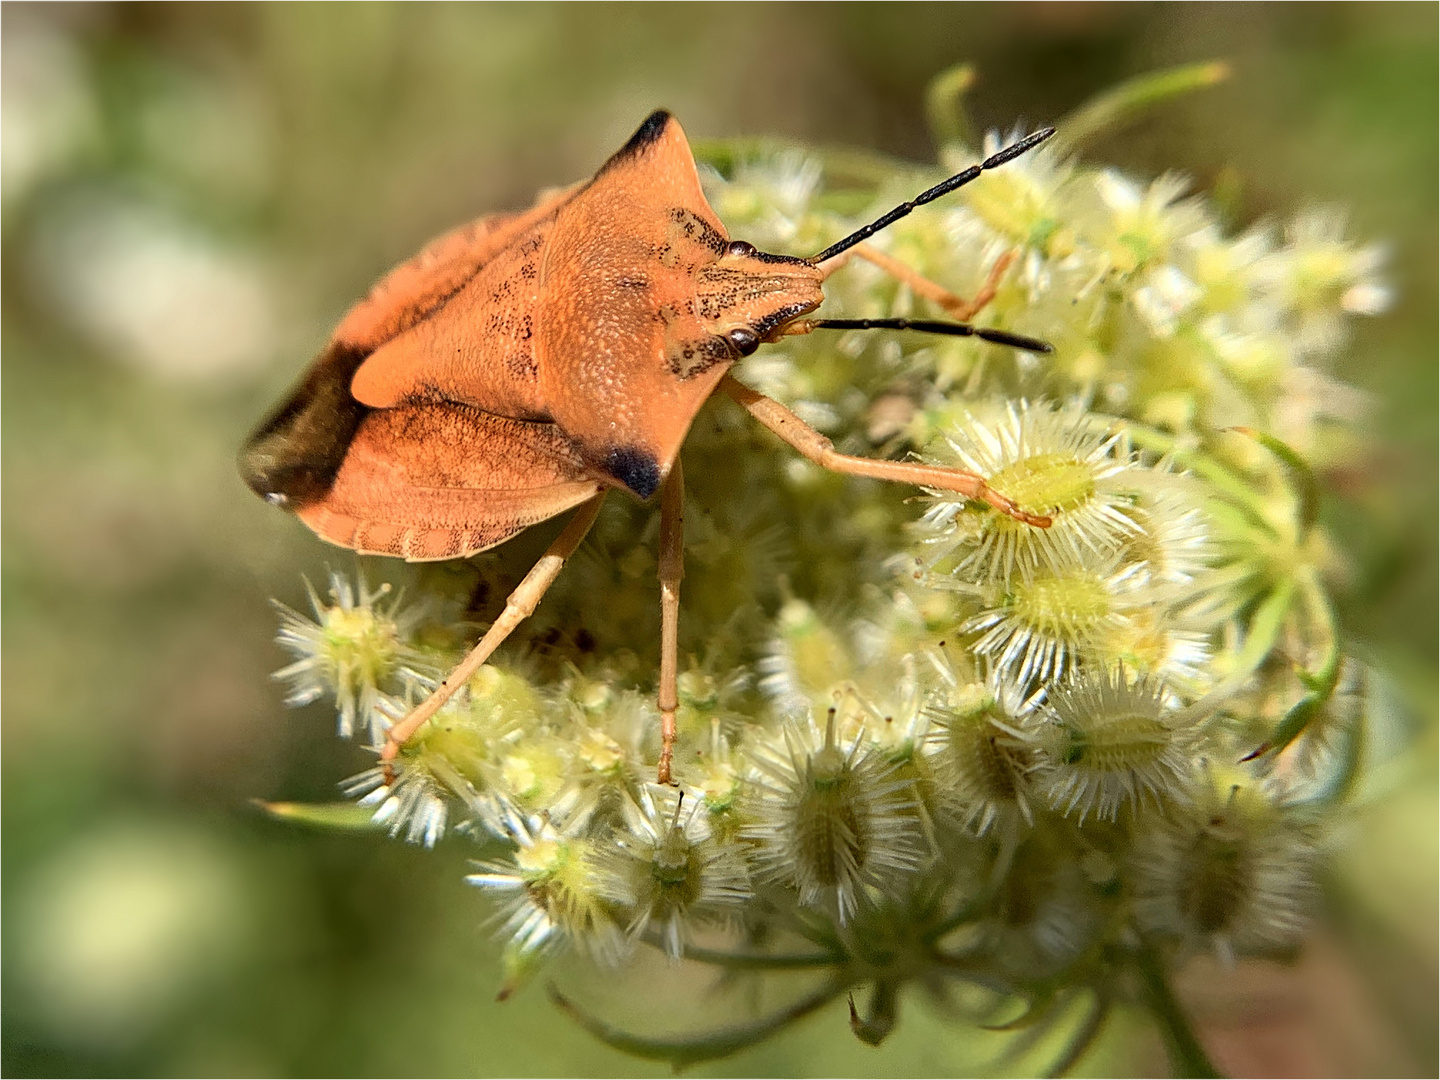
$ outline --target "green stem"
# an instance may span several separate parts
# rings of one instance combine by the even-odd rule
[[[1210,1061],[1185,1015],[1168,982],[1161,962],[1153,948],[1146,946],[1136,955],[1136,962],[1145,993],[1146,1003],[1158,1025],[1166,1044],[1175,1077],[1217,1078],[1223,1076]]]
[[[1214,61],[1187,65],[1134,77],[1098,95],[1059,122],[1056,143],[1065,150],[1072,150],[1104,131],[1113,129],[1145,109],[1185,93],[1214,85],[1228,77],[1229,69],[1225,63]]]
[[[1267,449],[1286,466],[1292,475],[1299,502],[1299,512],[1302,540],[1318,519],[1321,499],[1321,488],[1318,478],[1313,470],[1300,454],[1287,444],[1273,436],[1250,428],[1238,427],[1231,430],[1249,435]]]
[[[666,1061],[676,1069],[725,1056],[758,1043],[770,1035],[826,1005],[843,991],[844,986],[828,981],[815,991],[781,1010],[757,1022],[720,1029],[691,1038],[647,1037],[615,1028],[577,1007],[552,984],[547,988],[553,1003],[594,1036],[611,1047],[637,1057]]]
[[[1309,622],[1320,638],[1322,659],[1317,669],[1301,671],[1300,678],[1310,690],[1321,693],[1328,699],[1338,682],[1340,665],[1343,658],[1334,611],[1317,569],[1313,564],[1305,564],[1298,569],[1299,593]]]
[[[1002,1033],[1019,1031],[1034,1027],[1039,1022],[1046,1020],[1054,1013],[1059,1000],[1054,993],[1047,990],[1027,1000],[1024,1010],[1017,1016],[1001,1023],[979,1023],[975,1026],[987,1031]]]
[[[932,139],[938,147],[955,144],[972,149],[979,149],[980,138],[964,104],[964,98],[977,80],[976,69],[970,63],[961,63],[945,70],[933,79],[926,91],[925,108],[927,121]]]
[[[1102,1029],[1109,1012],[1109,1003],[1098,994],[1059,1057],[1052,1064],[1045,1075],[1052,1077],[1065,1077],[1078,1065],[1081,1059],[1094,1044]]]
[[[1033,1021],[1020,1029],[1008,1040],[995,1058],[982,1072],[987,1075],[1020,1074],[1033,1074],[1033,1069],[1020,1070],[1015,1067],[1044,1040],[1054,1033],[1060,1016],[1073,997],[1066,995],[1049,997],[1047,1003]]]
[[[1239,678],[1257,669],[1275,646],[1293,603],[1296,586],[1291,578],[1278,583],[1256,607],[1250,619],[1244,644],[1234,658],[1234,669],[1231,678]]]
[[[1118,426],[1123,427],[1131,442],[1137,448],[1171,458],[1178,464],[1206,480],[1245,510],[1252,520],[1274,536],[1275,530],[1266,517],[1267,504],[1264,497],[1245,480],[1201,450],[1184,447],[1175,436],[1126,419],[1095,415],[1091,419],[1095,427],[1108,430]]]
[[[739,970],[770,970],[803,969],[831,966],[837,964],[837,956],[819,953],[788,953],[774,954],[733,952],[687,946],[683,955],[683,959]],[[654,941],[647,937],[647,943],[659,946],[658,936]]]
[[[1307,693],[1287,711],[1263,745],[1241,760],[1251,760],[1265,754],[1278,754],[1302,735],[1333,696],[1338,683],[1343,656],[1340,646],[1332,608],[1313,566],[1300,567],[1295,589],[1313,626],[1320,632],[1323,643],[1323,657],[1318,668],[1297,670],[1297,676],[1307,688]],[[1252,627],[1259,622],[1258,618],[1252,622]]]

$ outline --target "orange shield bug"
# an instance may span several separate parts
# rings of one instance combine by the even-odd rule
[[[809,259],[770,254],[730,238],[705,198],[685,134],[671,115],[657,110],[591,180],[550,195],[525,212],[483,217],[437,239],[385,277],[346,315],[302,381],[243,447],[239,464],[246,483],[266,500],[291,510],[323,539],[358,552],[430,560],[470,557],[574,506],[580,509],[515,591],[480,642],[419,706],[391,727],[380,756],[388,769],[404,744],[532,611],[594,522],[606,492],[619,487],[644,500],[660,492],[661,661],[658,698],[663,734],[658,779],[669,783],[675,731],[679,586],[682,574],[681,445],[701,406],[718,388],[806,457],[831,470],[960,492],[1037,527],[1049,525],[964,470],[843,455],[784,406],[734,381],[729,368],[767,342],[820,329],[904,329],[969,336],[1030,351],[1049,352],[1043,341],[967,324],[1009,262],[998,265],[988,287],[969,304],[863,242],[914,209],[1019,156],[1054,133],[1042,130],[936,185]],[[854,254],[874,262],[956,316],[958,321],[811,319],[827,277]]]

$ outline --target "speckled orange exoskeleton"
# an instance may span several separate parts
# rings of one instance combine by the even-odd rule
[[[645,501],[659,491],[662,646],[658,699],[663,728],[658,780],[669,783],[675,730],[679,586],[682,574],[682,443],[702,404],[719,388],[807,458],[831,470],[957,492],[986,502],[1030,525],[1047,526],[966,470],[845,456],[783,406],[732,379],[729,369],[764,343],[818,329],[907,329],[965,335],[1032,351],[1049,351],[1044,342],[964,323],[987,300],[1009,260],[1001,260],[983,293],[968,303],[862,243],[879,229],[1033,147],[1053,133],[1044,129],[936,186],[809,259],[770,254],[730,237],[705,198],[685,134],[670,114],[657,110],[591,180],[552,194],[524,212],[485,216],[434,241],[379,282],[344,318],[302,381],[245,445],[239,462],[246,484],[270,502],[289,508],[323,539],[358,552],[424,560],[462,558],[493,547],[531,526],[578,505],[578,512],[515,590],[485,636],[424,702],[390,728],[381,756],[388,769],[402,746],[532,611],[595,520],[605,493],[618,487]],[[806,319],[820,305],[824,280],[854,254],[875,262],[961,321]]]

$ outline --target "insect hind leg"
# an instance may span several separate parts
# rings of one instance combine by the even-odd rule
[[[521,623],[531,615],[567,560],[579,546],[594,523],[605,496],[603,492],[581,505],[564,529],[507,599],[505,608],[478,643],[423,702],[389,729],[380,757],[387,784],[393,782],[395,761],[404,745],[474,674]]]
[[[662,487],[658,574],[661,590],[661,660],[657,704],[661,714],[662,747],[656,778],[660,784],[671,784],[673,750],[676,739],[676,712],[678,708],[678,628],[680,584],[683,576],[683,475],[678,457]]]

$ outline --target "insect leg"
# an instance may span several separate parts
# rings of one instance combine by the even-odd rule
[[[658,702],[661,718],[662,746],[657,775],[658,783],[670,785],[673,750],[676,734],[679,598],[681,580],[683,576],[683,474],[678,456],[661,490],[661,514],[658,574],[661,590],[661,654]]]
[[[580,506],[564,529],[507,599],[505,608],[474,648],[423,702],[389,729],[380,757],[388,782],[393,780],[393,763],[404,744],[485,662],[518,625],[531,615],[567,560],[579,546],[595,521],[606,493],[602,492]]]
[[[719,387],[764,425],[807,458],[823,467],[839,473],[913,484],[918,486],[957,492],[969,498],[985,502],[1020,522],[1037,527],[1049,527],[1052,518],[1027,512],[1008,497],[990,487],[984,477],[967,470],[909,462],[886,461],[846,455],[837,452],[828,438],[807,425],[782,404],[754,391],[727,375]]]
[[[968,301],[935,282],[925,277],[907,265],[871,245],[862,243],[829,260],[820,267],[826,278],[847,263],[852,256],[868,261],[910,288],[913,292],[935,303],[960,322],[968,322],[995,297],[1000,280],[1018,256],[1018,252],[1013,250],[1004,253],[997,259],[984,284],[973,300]]]

